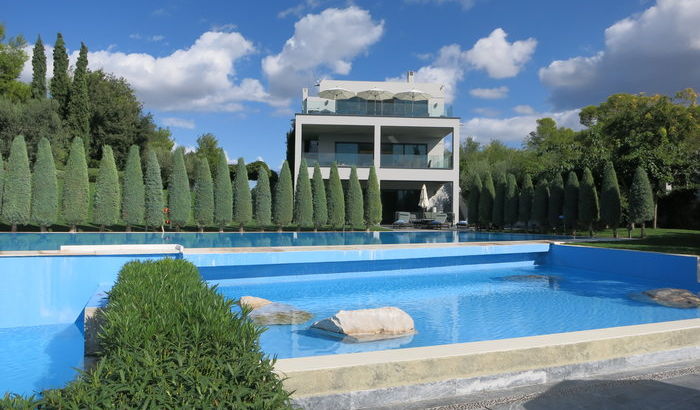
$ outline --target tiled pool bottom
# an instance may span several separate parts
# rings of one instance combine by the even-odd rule
[[[250,295],[293,305],[314,314],[315,318],[305,324],[271,326],[262,334],[261,343],[264,351],[279,358],[302,357],[510,338],[667,321],[700,318],[700,309],[675,309],[633,300],[628,295],[654,288],[671,286],[668,280],[655,280],[545,265],[535,266],[528,262],[492,267],[460,266],[375,272],[237,279],[218,281],[220,293],[232,298]],[[330,316],[340,309],[359,309],[383,306],[397,306],[413,316],[418,333],[410,337],[377,342],[350,344],[319,336],[308,329],[312,321]],[[512,281],[503,278],[511,275],[548,275],[554,277],[549,280]],[[697,285],[692,291],[700,290]]]

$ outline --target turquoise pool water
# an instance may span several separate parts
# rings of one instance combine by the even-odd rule
[[[5,251],[32,250],[58,250],[61,245],[149,244],[179,244],[187,248],[248,247],[350,245],[384,244],[435,243],[470,242],[481,241],[511,241],[541,239],[561,239],[562,237],[540,235],[495,233],[438,231],[432,232],[397,231],[386,231],[384,232],[292,232],[204,233],[84,233],[77,234],[63,233],[4,233],[0,234],[0,250]]]
[[[700,317],[700,309],[677,309],[635,301],[628,296],[648,289],[671,286],[668,280],[652,280],[592,271],[526,264],[510,264],[504,267],[488,268],[463,266],[342,274],[293,276],[278,278],[253,278],[220,281],[219,292],[231,298],[251,295],[296,306],[314,314],[315,318],[305,324],[270,326],[260,339],[265,352],[283,358],[358,352],[499,339],[685,319]],[[407,338],[365,343],[345,343],[319,335],[308,329],[312,322],[332,315],[339,310],[363,309],[384,306],[397,306],[412,316],[418,333]],[[507,275],[553,275],[550,280],[517,281],[503,280]],[[700,290],[696,283],[694,291]]]

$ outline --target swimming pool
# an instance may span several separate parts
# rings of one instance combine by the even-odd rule
[[[265,247],[318,246],[345,245],[399,244],[420,243],[444,243],[506,241],[561,239],[567,237],[527,234],[440,231],[430,232],[404,231],[385,231],[383,232],[292,232],[201,233],[82,233],[78,234],[64,233],[4,233],[0,235],[0,251],[49,250],[58,250],[61,245],[107,245],[130,244],[179,244],[187,248]]]

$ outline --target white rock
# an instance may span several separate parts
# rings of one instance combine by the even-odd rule
[[[309,321],[314,316],[308,312],[287,304],[272,302],[253,310],[249,315],[249,318],[258,324],[265,325],[276,325],[299,324]]]
[[[356,342],[369,341],[392,338],[407,336],[415,333],[414,322],[410,315],[397,307],[383,307],[381,308],[356,310],[350,311],[341,310],[331,317],[315,322],[312,328],[321,330],[349,342]]]
[[[240,298],[239,303],[242,307],[244,306],[254,310],[263,306],[273,303],[266,299],[256,297],[252,296],[244,296]]]

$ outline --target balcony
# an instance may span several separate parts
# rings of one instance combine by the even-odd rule
[[[318,153],[304,152],[303,157],[306,161],[308,166],[315,166],[316,163],[323,167],[330,166],[335,162],[340,167],[349,167],[353,166],[360,167],[372,167],[374,158],[373,154],[337,153]]]
[[[357,97],[345,100],[331,100],[318,97],[308,97],[303,101],[302,110],[302,114],[325,115],[375,116],[412,117],[452,117],[452,107],[445,104],[442,100],[418,101],[414,102],[395,99],[383,101],[370,101],[358,98]]]
[[[386,168],[424,169],[452,169],[452,157],[451,153],[447,153],[444,155],[417,155],[395,154],[381,154],[381,167]]]

